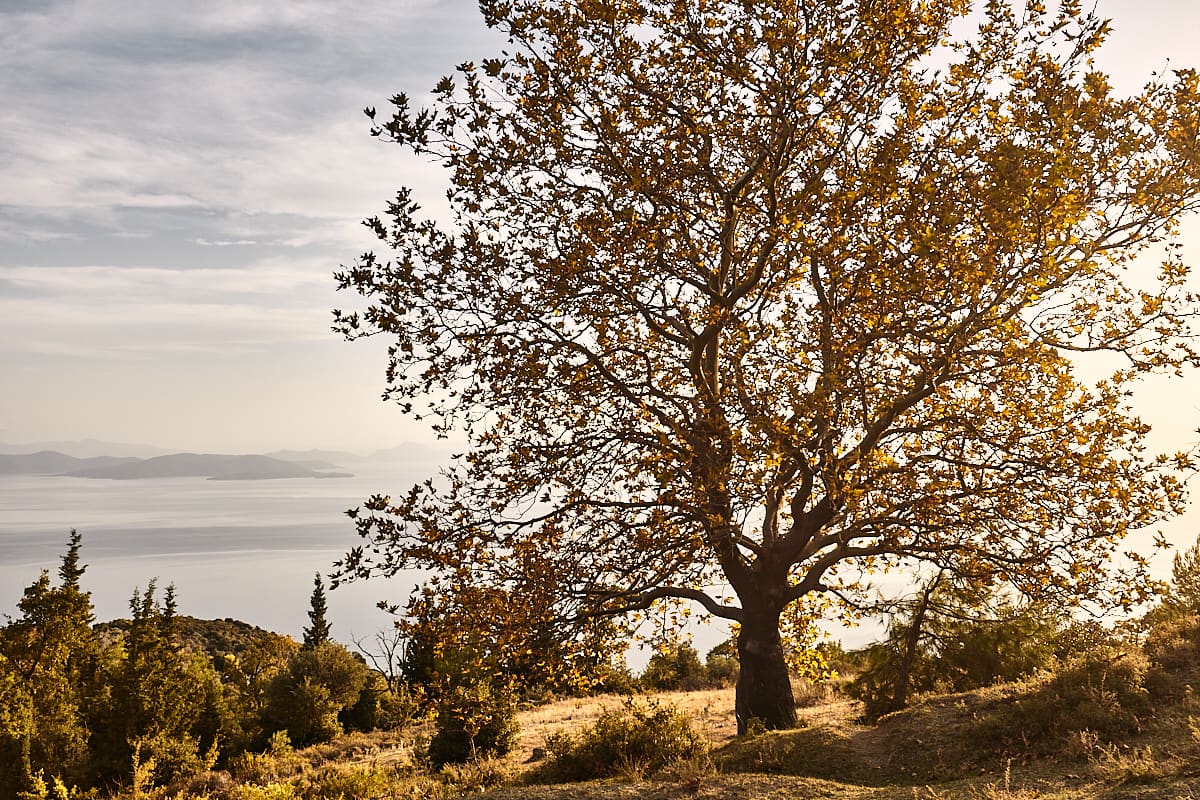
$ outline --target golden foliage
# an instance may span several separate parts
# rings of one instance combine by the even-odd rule
[[[559,620],[643,610],[661,599],[685,599],[733,621],[773,620],[791,603],[815,593],[854,602],[863,573],[926,562],[982,580],[1004,579],[1033,594],[1135,602],[1145,594],[1145,563],[1137,561],[1115,581],[1103,580],[1123,535],[1178,510],[1184,490],[1166,461],[1145,453],[1146,426],[1127,409],[1128,385],[1147,371],[1173,371],[1198,360],[1185,335],[1197,309],[1173,235],[1200,195],[1200,79],[1190,69],[1152,78],[1140,95],[1119,98],[1090,61],[1108,28],[1071,1],[1056,6],[990,1],[967,36],[968,0],[761,0],[574,0],[481,2],[486,21],[510,39],[502,57],[462,65],[437,86],[431,108],[414,112],[403,94],[374,132],[446,167],[451,220],[428,220],[405,188],[382,217],[366,221],[391,255],[366,254],[337,278],[370,302],[363,311],[335,312],[336,328],[351,338],[380,333],[391,337],[388,396],[441,431],[465,433],[471,447],[442,478],[352,512],[367,543],[342,562],[343,579],[421,567],[515,608],[552,582]],[[1113,352],[1123,359],[1111,378],[1088,387],[1075,375],[1074,352]],[[1166,255],[1156,275],[1132,259],[1161,244]],[[731,585],[736,602],[708,590]]]

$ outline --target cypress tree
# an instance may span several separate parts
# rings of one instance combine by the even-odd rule
[[[307,613],[311,624],[303,630],[303,649],[312,649],[323,643],[330,641],[330,632],[331,626],[326,617],[327,608],[324,585],[319,571],[314,578],[314,587],[310,601],[310,609]]]
[[[81,565],[79,557],[81,536],[74,527],[70,532],[68,547],[62,558],[59,573],[62,588],[80,591],[80,578],[86,570],[86,565]]]

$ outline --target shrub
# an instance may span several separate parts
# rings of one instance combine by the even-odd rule
[[[600,667],[595,670],[595,675],[588,687],[587,694],[612,694],[631,695],[641,691],[639,681],[623,662]]]
[[[864,702],[864,717],[874,719],[903,707],[908,697],[919,692],[962,692],[998,683],[1012,682],[1053,666],[1058,647],[1076,648],[1099,640],[1093,628],[1080,626],[1064,636],[1055,617],[1039,605],[1014,606],[1002,596],[982,599],[968,592],[926,590],[923,601],[905,617],[895,618],[886,640],[857,653],[862,671],[844,687],[847,694]]]
[[[651,701],[644,705],[630,699],[617,710],[606,710],[593,725],[576,734],[559,734],[549,737],[547,743],[552,758],[538,777],[551,781],[574,781],[596,779],[634,771],[643,774],[652,774],[676,762],[701,756],[707,752],[707,743],[693,727],[685,714],[676,707]]]
[[[229,800],[300,800],[301,796],[296,786],[290,783],[271,783],[266,785],[243,785],[234,787],[228,795]]]
[[[312,779],[304,792],[305,797],[314,800],[345,800],[349,798],[382,798],[391,796],[392,782],[390,776],[386,771],[373,767],[354,767],[342,770],[334,769],[326,771]]]
[[[368,674],[365,685],[356,703],[339,714],[339,718],[348,730],[364,731],[400,729],[410,723],[420,713],[420,703],[409,688],[402,684],[391,690],[384,677],[374,670]]]
[[[735,638],[730,638],[715,646],[707,653],[705,663],[705,674],[707,685],[714,687],[732,686],[736,681],[739,673],[739,664]]]
[[[1186,615],[1167,619],[1153,626],[1147,635],[1144,647],[1146,654],[1154,665],[1168,671],[1179,672],[1200,667],[1200,615]]]
[[[510,775],[506,765],[498,759],[486,758],[463,764],[446,764],[438,778],[461,793],[480,792],[503,783],[509,779]]]
[[[270,737],[267,750],[263,753],[244,752],[235,755],[229,759],[228,770],[235,778],[244,783],[266,784],[294,774],[301,770],[301,760],[292,747],[286,732],[278,731]]]
[[[1081,655],[1064,665],[1056,674],[1040,679],[1028,693],[1016,699],[1011,705],[990,716],[980,731],[980,739],[1022,743],[1023,748],[1044,751],[1062,751],[1083,732],[1092,732],[1097,743],[1115,741],[1142,730],[1144,720],[1152,713],[1152,705],[1144,685],[1149,664],[1141,652],[1129,652],[1111,648],[1101,648]]]
[[[1055,675],[1048,685],[1050,705],[1058,705],[1062,712],[1056,727],[1070,731],[1091,730],[1108,740],[1141,730],[1141,722],[1152,710],[1148,694],[1144,687],[1148,664],[1141,654],[1102,647],[1084,654],[1069,663]]]
[[[286,730],[292,742],[303,745],[327,741],[342,732],[343,726],[338,714],[352,708],[358,702],[368,674],[367,667],[341,645],[329,642],[298,651],[290,660],[287,669],[278,674],[271,684],[264,716],[268,728],[275,731]]]
[[[508,754],[515,744],[517,735],[516,706],[511,693],[483,683],[476,683],[463,686],[453,687],[443,695],[438,705],[436,731],[429,744],[428,755],[432,765],[438,768],[450,763],[460,763],[485,757]]]
[[[640,679],[645,687],[661,691],[679,690],[690,691],[704,688],[707,684],[705,669],[700,661],[697,651],[688,643],[670,643],[665,645],[651,657]]]

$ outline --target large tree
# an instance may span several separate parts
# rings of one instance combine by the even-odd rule
[[[1197,360],[1185,337],[1195,306],[1173,234],[1200,191],[1200,81],[1192,70],[1153,78],[1138,96],[1119,97],[1090,62],[1108,27],[1069,0],[1054,8],[1031,2],[939,0],[482,0],[484,20],[508,37],[504,52],[443,79],[422,111],[401,94],[373,132],[447,168],[449,213],[424,216],[408,188],[370,225],[390,255],[367,254],[337,277],[368,300],[366,309],[335,313],[335,328],[352,338],[380,333],[391,339],[387,395],[440,431],[465,434],[470,447],[442,477],[397,498],[375,496],[353,514],[367,542],[341,562],[342,579],[417,567],[515,597],[552,592],[561,621],[625,614],[664,600],[687,600],[738,624],[737,720],[786,728],[795,718],[779,632],[780,615],[797,601],[833,595],[854,601],[864,571],[925,564],[985,581],[994,576],[1034,592],[1053,587],[1082,599],[1095,595],[1123,534],[1178,509],[1182,490],[1164,461],[1144,452],[1145,427],[1125,405],[1129,384],[1147,371],[1172,370]],[[1075,374],[1079,351],[1118,354],[1114,375],[1090,386]],[[1144,565],[1135,561],[1121,578],[1127,600],[1136,594]],[[1152,248],[1160,269],[1131,259]]]

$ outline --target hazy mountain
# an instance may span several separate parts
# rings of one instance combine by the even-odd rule
[[[435,444],[405,443],[396,447],[374,451],[367,459],[374,462],[412,462],[442,464],[449,461],[450,454],[464,451],[465,445],[444,443]]]
[[[69,470],[67,474],[76,477],[116,479],[139,479],[194,476],[226,480],[248,480],[307,477],[342,477],[319,472],[303,465],[262,455],[236,455],[177,453],[141,460]]]
[[[115,466],[137,461],[137,458],[120,458],[105,456],[89,458],[78,458],[55,451],[42,451],[26,454],[0,454],[0,474],[60,474],[75,470],[98,469]]]
[[[306,465],[321,464],[325,466],[315,468],[328,468],[337,464],[351,463],[366,459],[363,455],[342,451],[314,449],[301,451],[286,449],[266,453],[265,456]]]
[[[104,441],[92,439],[45,441],[16,444],[0,442],[0,453],[15,454],[29,454],[41,451],[53,451],[82,459],[99,457],[138,458],[147,458],[179,451],[150,445]]]

